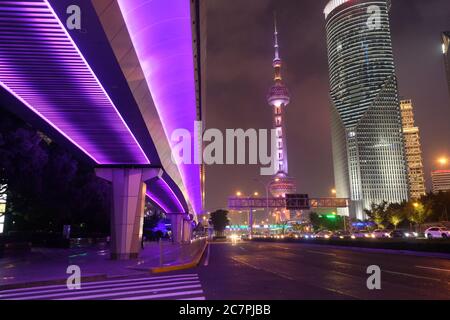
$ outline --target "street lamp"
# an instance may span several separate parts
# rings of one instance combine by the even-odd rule
[[[236,194],[236,196],[240,197],[242,194],[240,191],[237,191]]]
[[[258,192],[254,192],[254,196],[256,197],[260,195],[259,194]]]
[[[442,157],[438,159],[438,163],[442,166],[444,166],[448,164],[448,159],[446,157]]]
[[[332,190],[331,188],[331,193],[334,195],[336,195],[337,192],[335,188],[333,188]]]
[[[258,182],[264,186],[266,193],[266,212],[268,217],[269,215],[269,189],[271,182],[270,180],[267,184],[260,180],[256,178],[254,180]],[[281,180],[278,178],[275,179],[276,183],[277,182]]]

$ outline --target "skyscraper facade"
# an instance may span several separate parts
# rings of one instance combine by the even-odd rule
[[[411,100],[401,100],[400,103],[402,123],[403,133],[405,144],[405,151],[407,166],[409,185],[411,199],[417,199],[426,194],[424,173],[422,153],[420,139],[419,128],[415,124],[414,118],[413,105]]]
[[[432,189],[434,193],[443,192],[450,192],[450,170],[435,170],[431,172],[432,180]]]
[[[337,196],[350,198],[350,217],[365,219],[364,209],[369,207],[371,203],[378,203],[383,201],[398,202],[408,199],[409,192],[400,109],[392,48],[389,19],[390,1],[384,0],[330,0],[326,7],[325,12],[330,80],[330,93],[331,99],[333,158]],[[340,210],[340,214],[348,213]]]
[[[450,46],[450,31],[448,31],[442,33],[442,49],[444,56],[444,60],[447,78],[449,94],[450,94],[450,54],[449,50]]]
[[[282,66],[282,61],[279,49],[277,24],[275,20],[274,45],[275,53],[272,65],[274,69],[274,84],[270,89],[267,98],[268,103],[273,112],[273,126],[276,132],[277,141],[276,158],[276,172],[272,180],[269,185],[269,189],[272,195],[276,197],[283,197],[287,194],[296,192],[294,180],[288,176],[288,160],[287,151],[286,128],[286,115],[285,110],[290,101],[290,94],[285,84],[284,84],[281,72]],[[286,214],[279,219],[284,220],[289,219],[289,212],[284,211],[277,214]]]

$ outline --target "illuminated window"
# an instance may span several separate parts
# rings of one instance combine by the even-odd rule
[[[280,128],[276,128],[276,131],[277,137],[281,137],[282,135],[282,129]]]

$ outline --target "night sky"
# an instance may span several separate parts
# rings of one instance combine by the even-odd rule
[[[328,0],[208,0],[208,54],[207,59],[208,77],[207,128],[219,128],[223,133],[226,128],[272,128],[272,111],[266,102],[266,95],[272,83],[273,35],[273,11],[277,11],[284,80],[291,91],[291,103],[287,109],[289,174],[296,178],[298,191],[315,196],[329,196],[334,184],[332,163],[329,103],[329,89],[325,26],[323,10]],[[441,50],[441,31],[450,30],[450,0],[392,0],[391,25],[400,96],[413,99],[417,124],[420,128],[427,186],[431,187],[430,172],[434,167],[437,156],[450,155],[450,101],[446,83],[443,58]],[[254,181],[254,177],[269,182],[269,177],[259,177],[259,166],[218,165],[207,167],[206,209],[212,210],[226,206],[226,197],[240,189],[245,195],[258,191],[265,194],[263,185]]]

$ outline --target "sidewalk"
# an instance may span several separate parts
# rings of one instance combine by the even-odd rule
[[[107,278],[132,276],[150,272],[152,268],[164,266],[172,266],[191,262],[205,245],[205,240],[197,240],[189,244],[175,244],[164,241],[161,245],[155,242],[147,242],[138,259],[134,260],[118,261],[109,259],[109,249],[107,245],[99,245],[95,247],[63,249],[33,248],[31,252],[20,255],[0,258],[0,290],[12,286],[17,286],[35,283],[64,282],[67,278],[66,270],[69,265],[76,265],[80,267],[82,279],[86,281]]]

